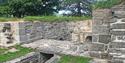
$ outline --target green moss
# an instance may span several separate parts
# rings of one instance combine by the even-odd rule
[[[100,9],[109,8],[113,7],[113,6],[121,3],[121,0],[108,0],[106,1],[101,1],[97,2],[93,5],[93,9]]]
[[[15,46],[16,49],[20,51],[13,52],[9,52],[5,54],[0,54],[0,63],[3,62],[17,58],[26,54],[32,52],[32,49],[28,48],[22,47],[18,45],[19,46]]]
[[[60,60],[59,63],[90,63],[88,62],[92,59],[86,57],[74,56],[67,55],[63,55]]]

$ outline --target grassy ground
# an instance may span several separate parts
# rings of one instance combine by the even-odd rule
[[[68,21],[66,22],[70,21],[74,21],[87,20],[92,18],[87,16],[81,17],[63,17],[49,16],[28,16],[26,17],[18,19],[20,18],[10,18],[0,17],[0,22],[14,21],[22,20],[27,21],[37,21],[50,22],[57,22]]]
[[[62,59],[58,62],[61,63],[90,63],[88,62],[92,59],[89,58],[76,56],[64,55],[60,58]]]
[[[16,58],[24,55],[31,52],[32,50],[33,49],[26,48],[19,46],[15,46],[16,49],[20,51],[13,52],[9,52],[5,54],[0,54],[0,63],[3,62],[14,59]],[[8,50],[4,50],[2,51],[6,51]],[[0,51],[2,50],[1,48]]]
[[[101,1],[97,2],[93,5],[93,9],[99,9],[110,8],[114,6],[115,5],[120,4],[122,0],[108,0],[106,1]]]

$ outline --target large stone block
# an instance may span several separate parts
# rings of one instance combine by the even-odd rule
[[[107,43],[111,42],[111,35],[99,35],[99,41],[100,43],[109,44]]]

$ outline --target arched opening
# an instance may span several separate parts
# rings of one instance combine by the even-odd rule
[[[85,42],[92,42],[92,36],[87,36],[85,40]]]

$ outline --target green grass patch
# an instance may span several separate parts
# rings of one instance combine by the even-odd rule
[[[4,17],[0,17],[0,22],[4,22],[11,21],[17,21],[21,19],[17,18],[10,18]]]
[[[101,1],[97,2],[93,5],[93,9],[99,9],[110,8],[114,6],[115,5],[120,4],[122,0],[108,0],[106,1]]]
[[[59,22],[68,21],[66,22],[73,21],[87,20],[92,18],[87,16],[81,17],[66,17],[62,16],[64,17],[51,16],[27,16],[29,17],[25,17],[24,20],[27,21],[37,21],[50,22]]]
[[[93,17],[88,16],[78,17],[70,17],[72,16],[68,17],[64,16],[60,17],[54,16],[26,16],[28,17],[20,18],[12,18],[0,17],[0,22],[14,21],[24,20],[25,21],[36,21],[49,22],[59,22],[68,21],[66,22],[73,21],[78,21],[91,19]]]
[[[60,63],[90,63],[88,62],[92,59],[86,57],[76,56],[64,55],[63,54],[59,62]]]
[[[13,52],[9,52],[5,54],[0,54],[0,63],[14,59],[22,56],[33,51],[31,50],[33,49],[22,47],[18,45],[19,46],[15,46],[16,49],[20,51]]]

